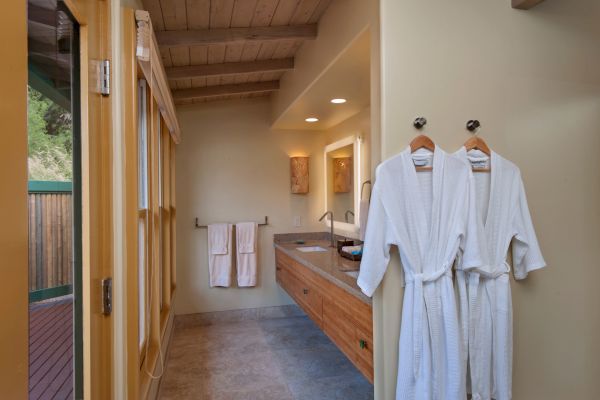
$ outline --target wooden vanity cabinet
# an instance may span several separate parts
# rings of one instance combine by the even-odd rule
[[[373,383],[373,345],[372,322],[372,307],[293,259],[280,250],[276,248],[276,279],[278,283],[297,303],[307,314],[314,321],[365,376],[369,381]]]

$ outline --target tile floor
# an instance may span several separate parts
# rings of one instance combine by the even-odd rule
[[[205,325],[185,326],[177,325],[174,331],[166,371],[161,384],[159,399],[164,400],[176,399],[221,400],[373,400],[373,387],[307,316],[283,318],[234,322],[221,322]]]

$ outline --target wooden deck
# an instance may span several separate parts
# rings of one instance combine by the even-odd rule
[[[41,303],[30,303],[29,356],[29,400],[73,399],[73,296],[66,296],[61,298]]]

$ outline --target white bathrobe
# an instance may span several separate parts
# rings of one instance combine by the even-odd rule
[[[475,173],[476,206],[484,248],[482,252],[484,265],[475,272],[458,272],[456,281],[461,311],[461,324],[468,351],[464,353],[464,360],[469,362],[470,380],[470,390],[473,400],[510,400],[512,381],[512,309],[509,276],[510,267],[506,260],[509,246],[512,241],[514,275],[515,279],[523,279],[531,271],[545,266],[534,231],[519,169],[512,163],[492,151],[491,158],[477,150],[466,151],[464,147],[454,154],[470,166],[469,162],[482,167],[491,167],[491,173]]]
[[[432,157],[433,172],[416,172],[413,159],[421,165],[426,151],[419,150],[413,155],[409,149],[379,165],[372,195],[363,256],[358,280],[358,284],[366,295],[372,296],[383,277],[389,262],[391,244],[398,247],[402,263],[406,285],[404,295],[399,351],[399,363],[396,396],[397,400],[466,400],[465,366],[461,357],[461,344],[456,302],[452,278],[452,266],[458,251],[462,250],[464,268],[481,266],[478,234],[471,232],[477,228],[472,185],[473,175],[465,163],[436,147]]]

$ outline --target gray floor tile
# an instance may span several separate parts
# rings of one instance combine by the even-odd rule
[[[340,376],[350,374],[360,374],[343,353],[336,348],[329,350],[316,349],[286,350],[275,350],[274,353],[283,374],[289,382],[293,382],[301,380]]]
[[[287,385],[283,384],[267,386],[254,390],[231,391],[225,390],[211,395],[211,400],[295,400]]]
[[[295,400],[311,400],[315,399],[324,400],[371,400],[374,398],[372,385],[362,376],[347,377],[343,377],[323,378],[292,382],[288,384]]]
[[[358,400],[368,400],[373,398],[373,388],[351,363],[308,317],[290,317],[255,321],[222,322],[200,326],[196,325],[177,326],[173,335],[166,372],[161,383],[159,399],[164,400],[176,399],[215,400],[327,400],[331,399]]]
[[[327,337],[312,321],[305,317],[299,318],[287,318],[278,323],[274,320],[261,322],[259,324],[264,334],[266,342],[272,350],[293,349],[313,349],[332,350],[336,347]]]

